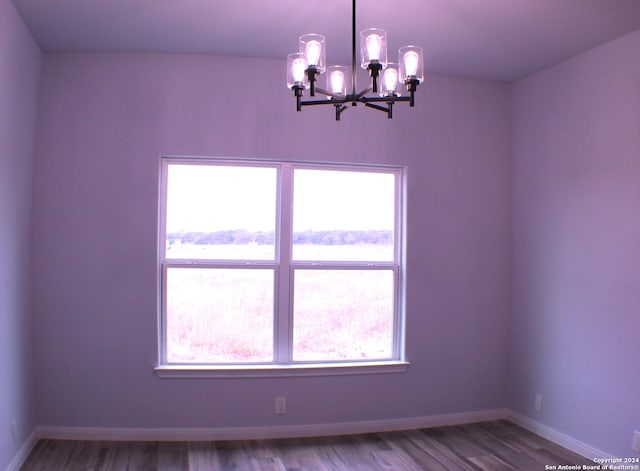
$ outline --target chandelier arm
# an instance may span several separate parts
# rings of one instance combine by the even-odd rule
[[[340,116],[343,111],[347,109],[347,106],[346,106],[342,104],[335,104],[335,117],[336,121],[340,121]]]
[[[410,102],[411,98],[407,96],[395,96],[391,97],[363,97],[358,100],[359,101],[366,104],[369,103],[386,102],[384,103],[406,102]]]
[[[368,102],[364,102],[365,106],[367,107],[388,113],[389,112],[389,108],[383,106]]]
[[[317,87],[316,86],[315,91],[316,92],[325,95],[332,98],[339,99],[343,99],[345,95],[337,94],[333,93],[327,90]]]
[[[330,100],[326,99],[316,100],[311,100],[301,101],[300,104],[302,106],[317,105],[321,105],[342,104],[346,103],[350,100],[348,100],[344,97],[342,97],[335,99],[334,97]]]
[[[393,115],[392,113],[394,101],[387,101],[387,107],[386,107],[379,105],[373,103],[365,102],[365,106],[376,110],[382,111],[387,113],[387,115],[388,119],[392,119]]]
[[[396,101],[403,102],[411,102],[413,98],[407,97],[389,96],[391,97],[363,97],[359,100],[364,103],[366,107],[367,107],[381,111],[386,112],[388,119],[393,119],[393,106]],[[379,102],[387,102],[387,107],[375,104],[375,103]]]
[[[365,97],[366,94],[372,91],[372,89],[373,88],[369,87],[356,94],[354,92],[354,97],[356,101],[361,101],[362,98]]]

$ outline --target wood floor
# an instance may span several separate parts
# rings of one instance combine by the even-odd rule
[[[465,425],[397,432],[330,437],[265,440],[204,442],[108,442],[55,440],[43,439],[39,441],[21,469],[50,471],[65,470],[169,470],[308,471],[449,470],[453,471],[490,470],[540,471],[545,469],[545,465],[594,464],[588,460],[535,435],[507,421],[495,421]]]

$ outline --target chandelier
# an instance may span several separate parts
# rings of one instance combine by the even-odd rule
[[[419,84],[424,80],[422,48],[415,46],[406,46],[399,49],[397,63],[387,61],[387,40],[385,31],[377,28],[369,28],[360,32],[361,67],[368,71],[371,81],[369,87],[356,93],[356,0],[352,1],[352,58],[350,74],[351,92],[347,93],[349,69],[340,65],[325,67],[326,47],[325,37],[319,34],[306,34],[299,37],[299,52],[287,55],[287,87],[293,91],[296,98],[296,110],[301,111],[303,106],[318,105],[333,105],[335,109],[335,119],[339,122],[341,113],[348,108],[349,102],[354,108],[360,102],[367,107],[387,113],[389,120],[393,115],[393,105],[397,102],[408,102],[410,107],[414,107],[414,95]],[[325,95],[325,99],[303,100],[304,91],[308,89],[309,97],[315,97],[317,93]],[[322,73],[326,75],[326,89],[315,85]],[[402,96],[399,90],[399,85],[404,85],[408,96]],[[371,92],[376,96],[368,96]]]

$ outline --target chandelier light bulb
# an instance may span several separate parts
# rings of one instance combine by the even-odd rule
[[[406,46],[399,49],[400,75],[400,82],[413,81],[420,84],[424,80],[423,61],[423,52],[421,48],[416,46]]]
[[[398,65],[389,63],[383,74],[383,89],[382,96],[392,96],[397,95],[396,90],[397,86],[399,82],[399,76]]]
[[[307,85],[307,79],[306,74],[307,64],[305,56],[300,53],[293,53],[288,55],[287,60],[287,86],[290,90],[294,87],[304,89]]]
[[[326,41],[323,35],[313,33],[300,36],[299,41],[299,51],[305,58],[307,63],[307,67],[315,69],[314,73],[321,74],[325,71]]]
[[[292,68],[292,73],[295,82],[303,83],[305,76],[305,72],[307,65],[302,58],[298,58],[293,61]]]
[[[337,94],[341,93],[344,88],[345,81],[344,78],[344,72],[336,70],[331,73],[331,91]]]
[[[413,77],[417,75],[417,71],[419,56],[415,51],[409,51],[404,54],[404,60],[406,75],[408,77]]]
[[[382,39],[380,35],[376,34],[370,34],[366,39],[366,45],[370,61],[380,61],[380,55],[382,43]]]
[[[360,43],[361,67],[365,70],[369,68],[371,64],[380,64],[384,68],[387,63],[387,44],[386,33],[384,30],[377,28],[369,28],[360,32]]]
[[[321,46],[320,41],[312,40],[306,43],[306,52],[307,62],[309,66],[314,66],[318,65],[321,53]]]
[[[346,93],[347,80],[346,80],[348,69],[344,66],[333,66],[328,68],[327,69],[327,73],[326,86],[329,92],[330,92],[334,95],[344,96]],[[334,97],[328,96],[329,100]]]

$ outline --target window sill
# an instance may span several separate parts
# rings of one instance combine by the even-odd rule
[[[372,374],[399,373],[406,371],[409,365],[407,361],[378,361],[374,362],[360,362],[333,364],[324,363],[320,364],[270,365],[167,365],[155,367],[155,373],[160,378],[263,378],[309,376],[326,376]]]

